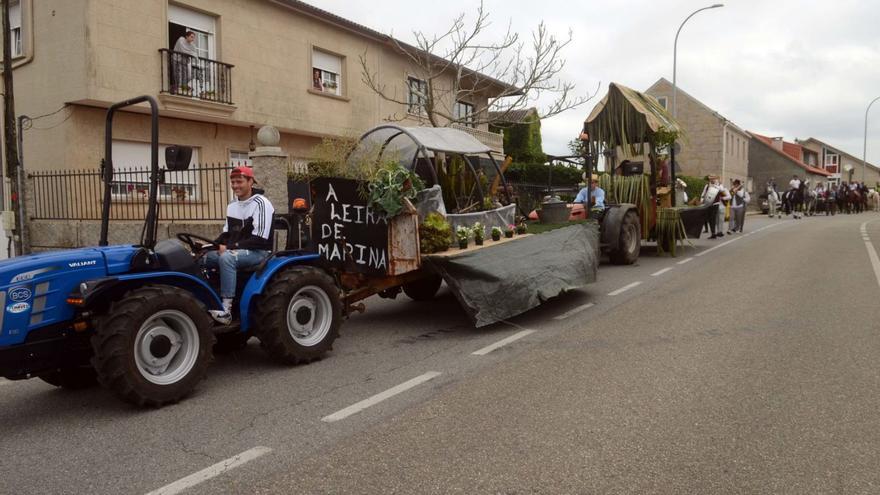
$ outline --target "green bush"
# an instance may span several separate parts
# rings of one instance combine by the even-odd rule
[[[452,231],[451,227],[443,215],[437,212],[432,212],[427,215],[424,220],[419,226],[420,253],[428,254],[446,251],[449,247],[452,237]]]
[[[552,166],[552,184],[555,186],[575,186],[582,181],[582,169],[578,167],[558,165],[549,165],[542,163],[523,163],[513,162],[505,173],[505,177],[509,180],[515,182],[533,184],[548,184],[548,176]]]
[[[689,202],[694,198],[700,196],[707,181],[701,177],[678,175],[676,177],[687,184],[686,190]]]

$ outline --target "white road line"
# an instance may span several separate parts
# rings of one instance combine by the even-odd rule
[[[693,261],[694,258],[692,257],[689,257],[676,263],[679,265],[682,265],[687,263],[691,261]]]
[[[651,274],[652,277],[656,277],[673,270],[674,267],[668,267]]]
[[[872,243],[868,237],[864,242],[872,265],[875,276],[879,286],[880,284],[880,259]],[[868,222],[864,222],[859,229],[865,234],[865,237],[867,237],[866,231],[866,226]]]
[[[441,373],[432,371],[421,375],[389,389],[322,418],[321,421],[330,423],[344,419],[392,397],[406,391],[441,375]]]
[[[610,293],[606,294],[609,296],[616,296],[629,290],[640,285],[642,283],[641,281],[637,281],[627,285]]]
[[[471,354],[474,355],[482,356],[487,354],[505,345],[509,344],[513,342],[529,335],[535,332],[534,330],[524,330],[502,340],[478,350]]]
[[[150,492],[146,495],[172,495],[180,493],[194,486],[242,465],[266,454],[272,452],[272,449],[265,447],[255,447],[253,448],[202,470],[158,489]]]
[[[738,241],[740,238],[736,238],[724,242],[706,250],[699,253],[695,254],[696,257],[699,257],[721,248],[725,246],[734,242]]]
[[[594,303],[589,303],[575,308],[558,316],[554,317],[555,320],[562,320],[581,312],[594,306]]]

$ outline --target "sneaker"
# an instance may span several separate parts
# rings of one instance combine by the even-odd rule
[[[719,233],[718,232],[717,237],[719,237],[719,238],[724,236],[724,234],[723,233]]]
[[[727,232],[727,235],[731,235],[732,233],[729,229]]]
[[[229,325],[232,320],[232,315],[230,311],[224,310],[209,310],[209,313],[214,320],[219,323],[223,325]]]
[[[715,234],[714,234],[710,236],[709,239],[716,239],[718,236]]]

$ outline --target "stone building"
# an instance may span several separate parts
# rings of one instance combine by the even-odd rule
[[[749,184],[749,137],[747,132],[679,87],[676,92],[677,119],[685,131],[685,137],[680,141],[681,151],[676,154],[677,174],[701,177],[710,174],[718,174],[726,185],[735,179],[739,179],[745,184]],[[644,92],[654,97],[672,114],[672,84],[666,78],[661,78]]]
[[[799,144],[784,141],[782,137],[768,137],[750,131],[752,141],[749,147],[750,174],[752,178],[756,192],[763,194],[767,183],[772,180],[776,183],[777,189],[781,192],[787,189],[789,182],[794,175],[809,181],[811,188],[819,182],[827,182],[832,174],[826,170],[809,165],[803,162],[803,149]],[[759,205],[758,201],[753,201],[753,206]]]
[[[28,172],[97,169],[103,154],[105,109],[113,103],[141,95],[154,95],[160,102],[160,145],[180,144],[194,147],[194,163],[248,163],[256,129],[267,124],[280,130],[280,144],[294,165],[306,162],[323,136],[353,137],[393,116],[405,125],[424,125],[419,89],[426,86],[389,36],[297,0],[13,0],[13,41],[16,113],[38,118],[23,132],[23,153]],[[145,107],[121,113],[114,121],[114,165],[145,168],[149,162],[149,118]],[[224,179],[202,179],[194,176],[163,191],[162,199],[188,206],[213,200],[213,193],[226,187]],[[485,76],[471,73],[480,83],[480,91],[469,101],[444,101],[451,115],[467,115],[486,110],[488,98],[512,87]],[[67,189],[53,192],[37,191],[37,200],[55,201],[64,212],[99,204],[86,191],[72,192]],[[367,65],[402,104],[383,100],[362,82],[359,59],[366,56]],[[459,126],[502,155],[502,137],[484,125]],[[121,181],[114,193],[119,201],[143,201],[126,197],[144,188],[146,173]],[[196,58],[172,52],[177,40],[188,31],[195,32]],[[65,213],[63,220],[75,220],[75,215]],[[91,237],[76,242],[90,243]]]

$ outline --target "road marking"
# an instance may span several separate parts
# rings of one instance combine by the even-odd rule
[[[693,260],[694,258],[692,257],[689,257],[676,263],[679,265],[682,265],[687,263]]]
[[[727,245],[737,241],[741,239],[742,238],[736,238],[729,240],[715,246],[699,253],[695,254],[696,257],[699,257],[721,248]]]
[[[392,397],[406,391],[441,375],[441,373],[432,371],[421,375],[389,389],[352,405],[322,418],[321,421],[330,423],[344,419]]]
[[[868,237],[864,242],[871,262],[874,273],[878,283],[880,286],[880,259],[872,243]],[[867,233],[866,226],[868,222],[861,223],[860,231],[867,237]]]
[[[172,495],[180,493],[194,486],[224,473],[271,452],[273,449],[266,447],[255,447],[253,448],[202,470],[158,489],[150,492],[146,495]]]
[[[589,303],[575,308],[558,316],[554,317],[555,320],[560,320],[565,319],[580,312],[590,308],[594,306],[594,303]]]
[[[656,277],[668,272],[672,270],[675,267],[668,267],[651,274],[652,277]]]
[[[471,354],[474,355],[482,356],[487,354],[503,346],[511,343],[522,338],[534,333],[534,330],[524,330],[502,340],[478,350]]]
[[[627,285],[610,293],[606,294],[609,296],[616,296],[629,290],[640,285],[642,283],[641,281],[637,281]]]

